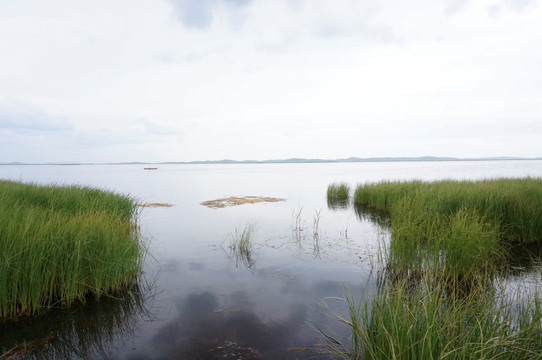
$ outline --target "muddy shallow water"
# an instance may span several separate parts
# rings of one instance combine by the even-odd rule
[[[542,161],[407,162],[385,163],[203,165],[153,165],[155,171],[144,171],[144,165],[68,165],[0,166],[0,178],[46,183],[90,185],[133,195],[142,204],[167,204],[172,206],[142,206],[139,220],[142,234],[149,246],[143,283],[129,293],[65,310],[55,310],[39,318],[0,325],[0,346],[2,353],[25,341],[34,348],[29,357],[44,358],[99,359],[300,359],[315,356],[309,351],[291,350],[295,348],[312,348],[323,341],[315,327],[347,336],[349,331],[337,320],[339,315],[347,315],[344,297],[345,286],[358,293],[373,286],[371,273],[374,269],[376,249],[388,235],[385,230],[373,222],[370,215],[353,209],[346,204],[327,204],[326,187],[333,182],[346,182],[352,186],[366,181],[424,179],[475,179],[501,177],[542,176]],[[251,261],[247,262],[231,253],[230,240],[248,224],[254,225]],[[248,197],[283,199],[275,202],[256,202],[216,208],[202,205],[206,200]],[[512,281],[516,284],[533,278],[533,270],[522,262],[519,252],[516,272]]]

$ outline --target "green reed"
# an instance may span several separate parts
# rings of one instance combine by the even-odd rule
[[[391,240],[389,265],[397,271],[421,272],[423,267],[429,267],[443,276],[452,278],[456,281],[469,281],[495,269],[502,262],[507,246],[513,243],[530,243],[542,241],[542,179],[534,178],[502,179],[471,181],[456,181],[448,180],[433,182],[412,181],[406,182],[384,182],[361,185],[357,187],[354,197],[354,204],[388,213],[390,217]]]
[[[349,199],[350,193],[350,187],[348,184],[344,183],[333,183],[328,186],[327,191],[327,199],[330,200],[341,200],[345,201]]]
[[[499,236],[508,241],[526,243],[542,241],[542,178],[515,178],[472,181],[462,181],[446,180],[433,182],[411,181],[406,182],[396,181],[386,181],[361,185],[357,187],[354,196],[354,204],[359,206],[363,205],[387,212],[394,218],[397,213],[405,210],[428,215],[448,215],[453,214],[460,210],[466,210],[475,212],[486,220],[499,226]],[[409,204],[407,210],[401,202],[409,198]]]
[[[350,359],[394,360],[439,359],[542,359],[542,341],[540,336],[542,329],[542,315],[541,296],[537,293],[533,298],[525,298],[521,293],[505,295],[504,290],[493,288],[489,291],[479,288],[460,299],[445,296],[447,290],[444,282],[435,283],[430,274],[424,274],[420,280],[414,284],[406,279],[393,283],[386,283],[368,297],[358,300],[351,292],[347,292],[347,301],[350,312],[350,319],[340,319],[350,328],[352,335],[350,342],[327,336],[328,342],[322,350],[335,358]]]
[[[2,259],[0,263],[0,318],[11,318],[23,315],[33,315],[52,307],[65,307],[77,302],[84,302],[87,296],[99,297],[104,294],[114,293],[131,285],[139,273],[145,252],[137,231],[137,206],[135,200],[128,196],[86,187],[25,184],[0,180],[0,252]]]
[[[234,232],[230,234],[228,246],[230,250],[227,256],[231,258],[235,259],[237,267],[240,264],[244,265],[247,269],[253,269],[256,262],[256,258],[253,249],[253,241],[255,229],[255,224],[247,223],[241,232],[236,228]]]
[[[326,352],[338,358],[357,359],[542,359],[542,295],[538,292],[527,294],[519,290],[512,294],[500,284],[497,269],[503,266],[507,247],[514,243],[525,244],[542,241],[542,178],[523,178],[470,181],[387,181],[357,186],[354,196],[354,203],[363,217],[373,208],[381,217],[383,212],[389,216],[389,222],[384,223],[391,233],[389,245],[380,248],[377,290],[358,300],[348,291],[346,298],[350,311],[350,318],[341,320],[351,328],[351,340],[347,343],[327,336]]]

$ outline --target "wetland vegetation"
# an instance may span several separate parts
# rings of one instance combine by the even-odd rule
[[[335,356],[347,359],[525,359],[542,358],[542,298],[538,288],[527,290],[521,286],[511,290],[505,286],[507,251],[514,244],[527,244],[542,241],[542,178],[520,178],[471,181],[387,181],[358,185],[354,195],[354,204],[365,212],[372,208],[380,216],[389,216],[389,221],[380,221],[390,227],[391,236],[388,244],[380,249],[376,290],[358,300],[351,294],[346,294],[351,318],[341,320],[351,328],[351,343],[347,346],[340,340],[328,334],[327,350]]]
[[[349,199],[350,193],[350,187],[348,184],[344,183],[333,183],[328,186],[327,191],[327,196],[328,200],[340,200],[345,201]]]
[[[1,284],[13,290],[11,279],[32,279],[44,272],[44,283],[75,284],[86,282],[81,298],[73,296],[71,305],[59,296],[59,286],[33,311],[22,312],[21,300],[15,300],[15,313],[0,320],[0,358],[35,359],[67,358],[120,359],[268,358],[273,359],[538,359],[542,351],[541,240],[538,232],[542,162],[538,161],[371,163],[362,164],[162,165],[164,171],[143,171],[140,165],[0,166],[0,177],[16,181],[0,183]],[[122,254],[122,240],[135,245],[132,270],[118,289],[103,286],[116,267],[122,267],[113,255]],[[326,186],[336,179],[365,184],[355,187],[343,182],[349,189],[347,200],[325,199]],[[229,194],[262,194],[281,196],[281,202],[258,196],[224,197]],[[356,189],[363,188],[370,201],[356,202]],[[120,189],[138,197],[119,195],[95,189]],[[88,184],[94,188],[75,186],[44,186],[39,184]],[[72,270],[64,264],[77,259],[81,270]],[[107,227],[104,220],[113,218],[121,225]],[[59,274],[87,274],[79,280]],[[16,179],[26,179],[37,183],[22,184]],[[217,199],[215,203],[203,204],[205,199]],[[126,211],[112,209],[123,203]],[[153,256],[144,257],[148,245]],[[1,287],[0,296],[11,299]],[[45,258],[41,266],[34,258]],[[95,271],[102,280],[94,282]]]
[[[256,261],[256,257],[253,250],[254,246],[253,242],[255,230],[255,224],[247,223],[241,232],[236,227],[232,234],[230,234],[228,248],[230,249],[226,253],[227,257],[235,260],[236,266],[242,265],[249,269],[253,269]]]
[[[27,184],[13,181],[0,181],[0,251],[2,258],[0,265],[0,319],[5,320],[27,315],[35,315],[52,308],[67,307],[75,303],[85,302],[89,296],[97,298],[105,294],[114,294],[133,285],[139,275],[146,251],[138,232],[137,219],[137,203],[132,197],[89,187]]]

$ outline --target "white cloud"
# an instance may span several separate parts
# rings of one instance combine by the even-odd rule
[[[324,1],[142,0],[111,2],[99,0],[82,4],[63,0],[42,1],[1,2],[0,7],[0,33],[10,36],[0,36],[0,142],[11,149],[0,153],[0,161],[150,161],[249,158],[446,155],[453,156],[503,155],[503,142],[510,150],[504,155],[541,156],[537,147],[541,129],[533,124],[541,123],[542,64],[542,11],[537,0],[438,1],[418,0],[410,2]],[[43,151],[28,151],[37,140]]]

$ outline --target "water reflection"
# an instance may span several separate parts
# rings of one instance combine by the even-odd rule
[[[334,210],[334,211],[347,209],[349,207],[350,203],[349,199],[345,199],[331,198],[327,197],[327,205],[330,210]]]
[[[108,359],[110,350],[137,334],[143,321],[152,317],[150,310],[154,297],[151,288],[144,288],[135,286],[129,290],[119,294],[115,297],[103,297],[98,301],[90,298],[86,303],[66,309],[57,309],[39,317],[0,324],[0,354],[5,354],[0,358],[9,358],[6,354],[15,355],[17,359],[92,359],[97,358]]]
[[[294,359],[299,358],[299,353],[288,349],[302,345],[310,346],[303,335],[306,330],[307,308],[305,304],[297,304],[290,306],[288,317],[284,321],[266,322],[262,321],[255,312],[255,305],[245,291],[238,291],[229,295],[217,296],[209,292],[194,293],[184,298],[177,299],[177,309],[180,315],[177,319],[169,322],[159,330],[153,338],[145,354],[141,354],[136,358],[181,359]]]
[[[360,221],[369,221],[378,226],[382,230],[390,230],[390,217],[387,213],[382,211],[376,210],[367,206],[361,206],[357,205],[353,206],[357,217]]]

